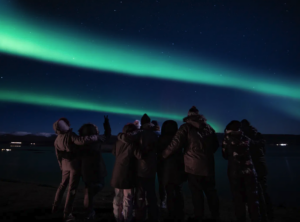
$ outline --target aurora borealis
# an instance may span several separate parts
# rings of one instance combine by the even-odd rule
[[[112,114],[111,118],[115,118],[113,133],[117,133],[126,122],[139,118],[145,112],[161,122],[169,118],[179,121],[185,116],[189,107],[195,104],[219,133],[231,119],[247,118],[265,133],[299,133],[299,106],[296,101],[300,99],[300,89],[299,64],[295,61],[299,44],[296,37],[300,35],[294,28],[297,24],[292,22],[294,14],[290,6],[279,6],[275,9],[268,8],[267,14],[276,15],[275,23],[264,19],[264,13],[268,6],[264,5],[259,8],[252,2],[253,13],[242,16],[246,6],[242,4],[233,9],[240,13],[232,13],[229,17],[225,10],[233,10],[231,5],[208,3],[183,6],[179,4],[167,7],[142,3],[133,6],[125,1],[87,4],[79,3],[69,4],[56,1],[34,4],[32,0],[27,3],[3,1],[0,11],[0,60],[2,69],[0,87],[0,103],[8,110],[18,107],[29,116],[37,106],[42,106],[48,113],[47,107],[62,108],[62,114],[73,116],[76,128],[83,123],[79,121],[85,110],[92,117],[91,111]],[[35,125],[30,131],[49,131],[46,125],[40,129]],[[9,130],[19,130],[20,124],[16,122]],[[278,127],[283,124],[292,127],[286,131]],[[2,121],[8,123],[18,113],[6,118]],[[144,35],[138,35],[135,30],[146,30]],[[289,7],[289,14],[284,10],[278,15],[282,7]],[[187,17],[175,17],[182,12]],[[38,119],[42,119],[42,114],[36,114]],[[163,23],[165,28],[161,28],[158,24]],[[285,104],[286,109],[279,104]],[[227,30],[223,30],[226,23]]]

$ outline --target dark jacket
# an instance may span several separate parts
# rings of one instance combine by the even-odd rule
[[[102,183],[105,176],[107,176],[107,172],[104,160],[103,159],[101,149],[101,145],[111,137],[111,129],[109,123],[106,124],[108,125],[104,125],[104,135],[100,136],[101,140],[100,140],[96,143],[88,144],[81,147],[80,148],[80,157],[79,155],[81,162],[81,170],[83,181],[86,183]],[[99,133],[98,128],[95,132],[97,136]],[[94,124],[89,124],[92,125]]]
[[[137,161],[136,167],[137,169],[137,176],[142,177],[149,178],[154,177],[156,176],[157,166],[157,145],[159,133],[155,132],[155,128],[153,124],[152,123],[148,123],[143,125],[142,124],[140,135],[139,144],[139,148],[143,154],[143,158]]]
[[[178,185],[182,183],[186,180],[186,174],[184,170],[184,162],[183,153],[182,149],[178,149],[168,157],[165,159],[160,159],[158,165],[158,172],[160,172],[161,180],[164,187],[169,184],[178,184]],[[158,141],[158,156],[162,156],[161,155],[171,142],[177,130],[177,123],[176,125],[176,129],[171,129],[172,125],[170,124],[165,124],[167,121],[163,124],[162,129],[162,133]]]
[[[168,148],[162,154],[163,158],[167,157],[177,150],[184,147],[184,154],[185,172],[195,175],[206,176],[214,176],[215,172],[214,154],[219,147],[219,143],[216,134],[214,130],[210,125],[206,123],[206,119],[201,115],[193,115],[185,118],[183,120],[186,124],[181,125]]]
[[[135,187],[136,173],[136,160],[142,158],[141,153],[138,148],[138,139],[137,139],[131,143],[127,143],[126,140],[129,136],[125,133],[120,133],[117,138],[118,139],[114,147],[112,152],[116,157],[112,175],[111,184],[112,188],[127,189],[131,189]]]
[[[256,128],[250,125],[250,126],[245,129],[243,129],[244,134],[251,139],[250,151],[255,169],[256,169],[257,174],[259,177],[264,176],[266,176],[268,173],[265,157],[265,151],[266,153],[265,145],[265,141],[261,133],[258,132]]]
[[[57,135],[57,137],[55,140],[54,144],[56,156],[59,164],[60,169],[63,170],[79,169],[79,162],[78,158],[79,150],[77,146],[75,145],[82,145],[91,143],[99,141],[98,140],[98,136],[94,135],[95,136],[90,136],[80,137],[75,134],[72,130],[73,129],[63,129],[59,127],[58,122],[57,120],[53,125],[53,128]],[[62,162],[64,162],[63,166],[65,167],[62,167]]]
[[[265,140],[262,135],[262,134],[258,132],[253,139],[250,147],[250,151],[255,168],[258,176],[261,177],[266,176],[268,173],[265,157],[265,150],[266,152],[265,145]]]
[[[250,145],[251,141],[248,137],[244,136],[242,131],[236,131],[226,130],[222,145],[222,154],[224,159],[228,160],[228,176],[231,177],[239,177],[245,175],[249,175],[251,174],[256,176],[256,174],[251,157],[250,150]]]

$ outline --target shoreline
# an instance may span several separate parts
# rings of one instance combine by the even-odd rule
[[[7,221],[57,221],[61,220],[62,215],[63,203],[61,207],[61,215],[54,217],[51,213],[51,207],[57,187],[49,185],[13,180],[0,179],[0,221]],[[113,221],[113,208],[112,203],[114,191],[110,186],[106,186],[95,198],[94,204],[96,213],[96,217],[94,221]],[[300,206],[294,207],[274,206],[274,212],[275,218],[274,222],[298,221],[300,218]],[[222,221],[228,222],[234,219],[234,211],[232,201],[227,199],[220,198],[220,212]],[[79,186],[74,205],[74,214],[81,214],[83,206],[83,197],[84,195],[83,186]],[[193,212],[192,201],[190,196],[184,194],[185,212],[186,218],[192,216]],[[160,209],[161,219],[166,217],[166,209]],[[209,213],[207,203],[205,203],[205,216],[209,217]]]

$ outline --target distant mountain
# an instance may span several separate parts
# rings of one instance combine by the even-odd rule
[[[34,134],[26,132],[22,132],[6,133],[2,132],[1,134],[0,132],[0,143],[3,144],[9,144],[12,142],[22,142],[22,145],[29,145],[33,143],[37,146],[53,146],[54,142],[56,138],[56,134],[46,133],[38,133]],[[284,144],[300,146],[300,135],[275,134],[263,134],[264,138],[266,139],[266,143],[269,145]],[[111,136],[111,137],[106,143],[107,146],[114,145],[117,140],[117,136]],[[217,133],[218,139],[221,145],[224,135],[223,133]]]

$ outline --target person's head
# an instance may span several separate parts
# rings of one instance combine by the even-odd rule
[[[158,123],[158,121],[154,120],[153,120],[150,122],[154,125],[155,131],[160,131],[160,127]]]
[[[178,129],[178,123],[173,120],[168,120],[164,122],[161,129],[161,135],[173,135],[171,136],[175,135]]]
[[[142,127],[143,125],[151,122],[150,118],[146,113],[142,116],[141,121],[141,122]]]
[[[230,122],[226,127],[224,131],[239,131],[241,128],[241,123],[239,121],[235,120],[234,120]]]
[[[138,128],[136,129],[140,129],[141,125],[140,121],[138,120],[136,120],[132,123]]]
[[[158,121],[154,120],[151,121],[151,122],[154,126],[158,126]]]
[[[59,134],[60,133],[65,133],[69,131],[70,129],[70,123],[68,119],[64,117],[63,117],[59,119],[53,124],[53,128],[55,132]]]
[[[91,123],[86,123],[88,124],[83,124],[78,131],[80,136],[86,136],[97,135],[99,134],[99,130],[98,130],[97,126]]]
[[[188,116],[199,115],[199,113],[198,109],[194,106],[191,107],[193,108],[190,108],[188,112]]]
[[[123,128],[122,132],[125,133],[129,133],[134,131],[138,129],[136,125],[133,123],[130,123],[126,124]]]
[[[248,129],[250,127],[250,123],[247,119],[243,119],[241,122],[241,128],[244,130]]]

